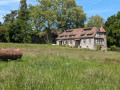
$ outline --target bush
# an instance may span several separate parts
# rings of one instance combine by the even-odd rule
[[[114,45],[110,47],[111,49],[111,51],[116,51],[117,49],[116,45]]]
[[[52,42],[47,42],[47,44],[52,45]]]
[[[100,45],[97,45],[97,51],[100,51]]]
[[[111,51],[111,48],[107,48],[107,51]]]

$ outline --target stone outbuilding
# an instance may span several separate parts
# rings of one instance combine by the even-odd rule
[[[103,27],[99,28],[95,27],[91,27],[89,28],[85,28],[73,29],[69,29],[60,34],[59,35],[56,39],[57,46],[58,45],[68,45],[72,47],[76,46],[82,48],[86,48],[96,50],[98,45],[99,45],[101,50],[107,50],[107,46],[106,33],[105,29]]]

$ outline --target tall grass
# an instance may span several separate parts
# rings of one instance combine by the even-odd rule
[[[23,50],[24,56],[23,56],[21,61],[13,61],[8,63],[6,62],[0,61],[0,90],[10,90],[8,89],[15,90],[120,90],[120,53],[114,52],[106,52],[94,51],[83,49],[71,48],[60,46],[43,45],[31,44],[10,44],[0,43],[0,48],[20,48]]]

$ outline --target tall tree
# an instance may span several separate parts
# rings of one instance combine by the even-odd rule
[[[4,19],[4,23],[2,23],[6,26],[9,25],[9,24],[14,22],[17,16],[18,12],[17,10],[13,10],[9,13],[11,14],[7,14],[3,17]]]
[[[0,22],[0,26],[2,26],[2,22]]]
[[[26,42],[30,40],[27,40],[31,38],[28,38],[28,34],[30,34],[31,28],[29,21],[29,12],[28,12],[26,0],[21,0],[20,3],[20,8],[18,12],[18,17],[16,18],[18,18],[17,22],[20,26],[22,32],[23,38],[23,42]]]
[[[28,20],[29,13],[28,15],[27,3],[26,0],[21,0],[20,3],[20,8],[18,12],[18,19],[26,21]]]
[[[21,30],[21,24],[17,22],[13,22],[15,23],[10,23],[8,27],[9,41],[15,43],[22,43],[23,41],[23,34]]]
[[[116,15],[112,15],[110,18],[109,16],[105,24],[105,28],[107,32],[107,42],[109,47],[113,45],[117,45],[115,46],[120,47],[120,10]]]
[[[42,31],[46,32],[46,34],[47,42],[51,42],[51,30],[52,28],[64,31],[65,30],[71,28],[75,28],[84,27],[84,23],[86,19],[86,15],[83,10],[81,6],[77,6],[75,0],[38,0],[39,2],[40,3],[36,6],[30,6],[31,14],[31,18],[32,24],[36,32],[40,32]],[[35,13],[32,13],[33,12]]]
[[[7,30],[4,26],[0,25],[0,40],[1,42],[5,42],[6,41],[6,37],[5,37]]]
[[[32,12],[33,12],[35,13],[31,13],[31,18],[33,26],[34,27],[36,32],[39,33],[42,29],[45,33],[46,31],[46,36],[47,42],[51,42],[51,28],[54,28],[56,23],[57,18],[56,17],[56,11],[55,13],[56,9],[56,2],[55,4],[56,0],[38,0],[39,4],[36,6],[32,6],[31,8]]]
[[[100,17],[102,16],[97,15],[89,17],[89,19],[87,23],[87,27],[96,27],[101,28],[99,27],[104,26],[104,18]]]
[[[86,20],[86,15],[83,10],[81,6],[77,6],[76,3],[76,1],[74,0],[57,0],[59,1],[58,6],[57,15],[57,19],[58,25],[57,23],[58,28],[62,28],[60,29],[65,30],[71,28],[77,28],[84,27],[84,23]]]

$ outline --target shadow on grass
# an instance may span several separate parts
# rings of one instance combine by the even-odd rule
[[[14,60],[8,59],[2,60],[4,59],[0,59],[0,62],[6,62],[4,63],[8,62],[6,63],[11,62],[23,62],[23,60],[21,59]]]

